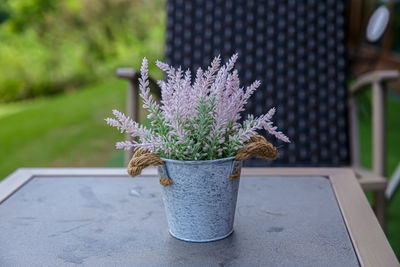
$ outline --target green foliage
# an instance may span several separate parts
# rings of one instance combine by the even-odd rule
[[[113,75],[117,66],[138,67],[141,59],[144,55],[150,55],[150,60],[162,58],[164,41],[164,0],[143,1],[117,0],[11,0],[0,6],[0,16],[3,9],[8,17],[0,26],[0,37],[2,41],[0,45],[0,102],[5,102],[64,91]],[[160,73],[151,69],[152,74],[160,77]]]
[[[177,123],[180,124],[185,132],[184,136],[179,137],[175,135],[170,134],[171,129],[168,125],[171,123],[166,121],[161,112],[150,105],[149,108],[150,113],[154,115],[150,119],[150,123],[154,132],[158,133],[165,142],[167,146],[166,150],[159,148],[156,150],[158,154],[165,158],[180,160],[210,160],[234,156],[240,144],[234,140],[229,140],[228,136],[232,133],[228,131],[225,136],[220,140],[217,135],[211,134],[215,121],[216,105],[214,96],[209,99],[201,98],[195,108],[197,112],[193,119],[183,122],[178,120]],[[222,147],[228,147],[228,149],[222,149]],[[232,128],[230,125],[228,128]]]
[[[194,159],[199,160],[210,160],[222,157],[218,155],[218,146],[220,145],[216,139],[214,138],[210,140],[206,137],[211,137],[210,132],[215,121],[213,114],[215,113],[215,97],[205,100],[204,98],[200,99],[196,109],[197,113],[195,117],[185,125],[185,129],[183,129],[189,133],[185,137],[181,144],[175,145],[177,140],[173,140],[171,148],[175,150],[164,156],[165,152],[161,150],[159,151],[164,157],[182,160]]]
[[[2,1],[0,1],[0,24],[7,20],[9,17],[10,13],[9,8],[8,1],[4,0]]]
[[[45,19],[46,14],[53,12],[55,9],[56,2],[51,0],[14,0],[8,2],[11,10],[11,17],[9,22],[9,26],[12,31],[16,32],[20,32],[30,27],[39,25],[42,26]]]
[[[218,158],[218,148],[219,144],[215,136],[211,136],[210,134],[212,127],[215,122],[215,97],[211,97],[209,101],[206,101],[203,97],[199,102],[197,108],[196,106],[197,114],[193,120],[193,125],[190,125],[189,131],[191,134],[186,138],[192,142],[192,148],[187,150],[190,152],[187,156],[189,158],[195,158],[211,160]],[[207,137],[215,137],[210,140],[207,139]]]

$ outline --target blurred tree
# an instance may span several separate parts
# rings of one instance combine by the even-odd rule
[[[45,23],[44,17],[49,13],[55,9],[55,1],[49,0],[15,0],[8,2],[11,9],[11,16],[9,20],[9,25],[11,30],[15,32],[20,32],[30,27],[39,27],[40,32],[44,31],[47,25]]]
[[[122,65],[138,67],[141,57],[146,56],[151,60],[163,58],[164,34],[164,21],[165,15],[164,0],[57,0],[12,0],[6,5],[9,15],[4,23],[0,27],[0,34],[6,42],[0,45],[0,57],[9,59],[0,63],[0,73],[4,68],[3,77],[0,76],[0,101],[29,97],[37,95],[55,92],[99,79],[112,74],[115,67]],[[21,53],[11,53],[18,47]],[[36,45],[24,45],[32,42]],[[19,74],[21,79],[16,81]],[[2,57],[2,52],[7,54]],[[31,71],[33,65],[35,70]]]
[[[4,0],[0,2],[0,24],[7,20],[9,17],[9,10],[8,1],[6,0]]]

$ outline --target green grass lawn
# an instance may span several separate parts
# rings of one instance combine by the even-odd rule
[[[105,124],[104,118],[111,115],[112,108],[125,109],[126,82],[113,79],[108,81],[66,94],[4,105],[0,105],[0,180],[20,167],[90,166],[105,166],[113,159],[115,151],[114,144],[117,139],[123,139],[123,135]]]
[[[113,79],[80,90],[57,96],[31,100],[10,104],[0,105],[0,180],[20,167],[101,166],[122,166],[123,160],[123,151],[116,151],[114,147],[116,140],[123,140],[123,135],[105,124],[104,118],[111,115],[113,107],[124,111],[126,88],[126,82]],[[390,176],[400,161],[400,101],[391,98],[388,102],[388,168]],[[388,218],[388,238],[398,257],[400,257],[400,191],[390,204]],[[363,166],[369,167],[371,163],[371,154],[370,115],[367,110],[360,123]],[[370,101],[370,93],[364,96],[365,104]],[[370,109],[367,105],[366,110]]]

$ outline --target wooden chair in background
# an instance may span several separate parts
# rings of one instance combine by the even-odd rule
[[[170,64],[194,71],[199,67],[206,67],[214,56],[220,55],[225,62],[234,52],[240,54],[237,66],[242,84],[247,85],[257,79],[263,83],[248,104],[245,114],[260,114],[273,106],[278,108],[274,119],[280,129],[288,135],[292,142],[288,146],[279,142],[274,144],[279,148],[280,156],[278,160],[269,162],[253,160],[245,164],[255,167],[336,167],[352,165],[358,175],[361,186],[366,190],[374,192],[375,213],[383,227],[385,222],[386,199],[385,194],[388,183],[385,170],[386,163],[385,152],[385,83],[389,80],[397,79],[399,75],[398,71],[380,71],[363,75],[347,89],[346,31],[345,18],[346,12],[345,0],[331,0],[283,1],[275,0],[263,1],[219,0],[199,1],[168,0],[167,5],[167,18],[166,61]],[[355,95],[368,85],[372,85],[373,105],[373,170],[360,169],[358,121],[356,100]],[[117,76],[129,80],[127,114],[138,121],[138,73],[131,69],[118,69]],[[126,153],[126,162],[131,158],[132,150]]]

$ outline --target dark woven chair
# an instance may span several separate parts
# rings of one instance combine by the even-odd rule
[[[375,192],[375,208],[379,220],[383,225],[385,209],[385,190],[388,182],[384,177],[385,173],[384,104],[384,81],[397,78],[397,71],[376,72],[364,75],[348,91],[346,72],[346,63],[345,0],[264,1],[226,0],[194,1],[172,0],[167,2],[167,22],[166,61],[174,66],[181,66],[195,71],[199,67],[206,67],[213,57],[220,54],[223,60],[227,60],[236,51],[239,55],[237,66],[243,86],[247,85],[257,79],[263,83],[250,100],[245,113],[260,114],[273,106],[277,106],[277,113],[274,119],[280,129],[290,137],[291,144],[275,143],[280,153],[280,158],[275,161],[262,161],[254,160],[246,162],[247,166],[314,167],[329,167],[354,166],[360,178],[360,182],[364,189]],[[373,145],[374,163],[373,172],[360,169],[356,105],[354,95],[368,84],[373,84]],[[132,70],[120,69],[116,74],[131,81],[128,93],[128,114],[136,120],[138,116],[137,83],[138,74]],[[275,142],[274,138],[266,136],[270,141]]]

